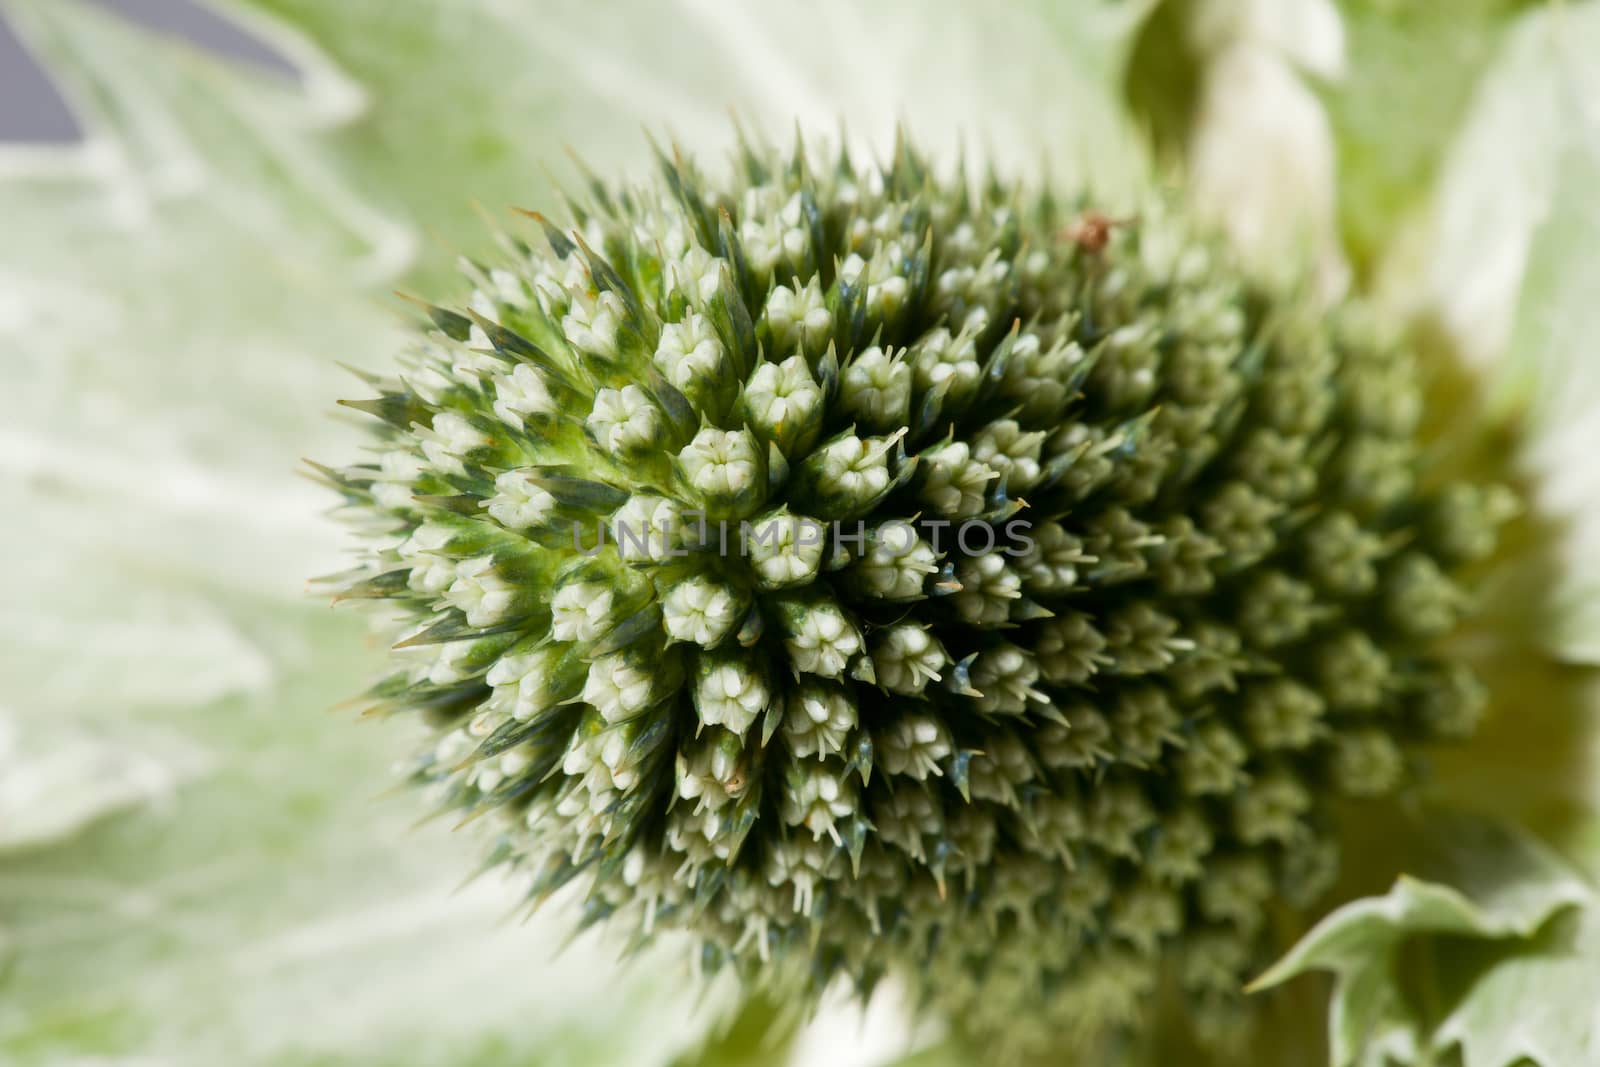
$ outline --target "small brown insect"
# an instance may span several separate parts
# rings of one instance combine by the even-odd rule
[[[1091,254],[1096,254],[1102,251],[1108,244],[1115,228],[1129,224],[1132,219],[1113,219],[1098,211],[1089,209],[1063,229],[1062,236],[1066,239],[1072,241]]]

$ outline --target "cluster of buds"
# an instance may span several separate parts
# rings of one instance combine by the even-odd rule
[[[1333,824],[1339,800],[1390,794],[1414,778],[1420,747],[1473,732],[1482,688],[1440,649],[1470,604],[1461,577],[1490,552],[1509,503],[1497,488],[1425,482],[1419,451],[1420,391],[1411,361],[1361,322],[1252,288],[1160,201],[1120,219],[995,180],[936,174],[903,142],[884,166],[743,145],[725,181],[665,157],[656,184],[620,190],[595,181],[564,229],[537,215],[496,264],[464,263],[474,293],[457,311],[433,306],[398,374],[373,378],[374,455],[324,473],[363,527],[362,565],[338,579],[341,597],[382,600],[402,621],[395,671],[371,691],[376,708],[420,713],[438,734],[412,772],[448,810],[494,817],[494,861],[529,872],[536,897],[576,882],[593,921],[693,933],[705,964],[822,987],[901,973],[925,1000],[1008,1049],[1131,1026],[1159,984],[1177,983],[1202,1034],[1224,1036],[1242,1015],[1239,989],[1272,950],[1265,923],[1274,906],[1307,906],[1325,892],[1339,863]]]

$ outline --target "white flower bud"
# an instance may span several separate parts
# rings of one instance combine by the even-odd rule
[[[912,368],[898,355],[892,355],[882,347],[874,346],[863,351],[844,369],[840,383],[839,400],[844,410],[866,425],[878,428],[890,428],[905,424],[910,411]]]
[[[476,449],[486,447],[493,443],[491,438],[477,429],[466,419],[453,413],[441,413],[434,416],[431,429],[417,431],[422,449],[429,462],[442,473],[464,474],[463,458]]]
[[[777,354],[789,353],[799,346],[805,346],[808,350],[820,346],[832,328],[832,314],[828,311],[818,278],[814,277],[802,287],[797,281],[790,287],[775,287],[767,298],[765,317],[772,334]]]
[[[889,486],[888,456],[896,438],[861,438],[854,435],[847,435],[824,446],[815,455],[818,488],[827,495],[843,498],[849,507],[864,504],[881,495]]]
[[[375,502],[382,507],[395,511],[405,511],[413,506],[414,484],[427,469],[423,459],[412,452],[400,449],[390,449],[382,453],[379,462],[379,473],[372,485],[371,489]]]
[[[952,395],[965,396],[975,387],[981,374],[976,347],[976,330],[964,330],[953,336],[947,328],[939,327],[926,334],[912,346],[910,356],[917,388],[921,390],[931,389],[948,380]]]
[[[941,671],[951,662],[942,645],[923,627],[908,622],[888,628],[878,635],[873,657],[878,683],[888,690],[914,696],[922,693],[929,682],[941,680]]]
[[[520,364],[510,373],[493,379],[495,397],[494,410],[499,417],[508,424],[519,429],[525,425],[525,418],[530,415],[547,416],[556,414],[558,409],[543,375],[532,365]]]
[[[721,725],[738,734],[744,734],[759,715],[767,709],[772,697],[764,678],[752,665],[741,660],[724,660],[703,669],[695,690],[695,703],[700,721],[706,725]]]
[[[769,277],[780,260],[797,263],[803,259],[809,247],[809,232],[805,225],[801,193],[795,192],[784,201],[779,191],[771,187],[754,187],[746,191],[741,206],[740,242],[750,269],[762,278]]]
[[[495,570],[495,560],[491,557],[481,557],[460,562],[456,569],[456,579],[444,593],[445,600],[465,614],[468,625],[476,627],[487,627],[503,621],[510,616],[519,599],[519,590]]]
[[[586,426],[602,448],[611,453],[622,455],[640,452],[653,447],[659,442],[662,426],[662,417],[660,411],[641,388],[635,385],[628,385],[621,389],[602,389],[596,394],[592,410],[586,421]]]
[[[970,788],[973,798],[988,800],[1011,808],[1017,805],[1016,787],[1031,780],[1035,772],[1026,747],[1011,733],[993,733],[985,739],[982,752],[973,757],[970,767]]]
[[[857,724],[855,706],[843,692],[817,684],[808,684],[789,695],[787,712],[783,724],[783,734],[791,752],[798,757],[823,757],[841,750],[849,731]]]
[[[679,466],[687,482],[709,500],[727,500],[756,489],[760,470],[760,454],[754,438],[746,431],[725,431],[707,427],[699,431],[691,441],[678,455]]]
[[[426,676],[428,681],[437,685],[447,685],[462,681],[472,676],[475,672],[469,661],[478,646],[475,639],[449,642],[439,647]],[[426,655],[431,649],[427,646],[421,646],[418,650]]]
[[[1021,597],[1021,581],[1017,573],[1007,566],[1005,559],[996,552],[963,559],[957,567],[956,576],[962,587],[951,599],[964,619],[972,624],[993,626],[1009,619],[1011,602]]]
[[[817,886],[822,882],[839,877],[844,871],[844,861],[837,847],[831,842],[791,838],[772,847],[768,854],[767,880],[774,887],[789,885],[793,886],[793,910],[802,914],[810,911]]]
[[[693,300],[703,304],[713,299],[719,291],[725,261],[696,246],[689,249],[669,266],[666,281],[667,295],[682,292]]]
[[[557,669],[565,649],[558,647],[547,647],[519,654],[503,656],[488,672],[484,680],[495,689],[490,704],[519,721],[528,721],[559,703],[563,696],[557,690]]]
[[[614,513],[610,523],[614,542],[620,557],[629,560],[644,559],[661,560],[682,552],[683,523],[674,502],[662,497],[645,494],[634,494]]]
[[[689,391],[699,382],[709,381],[723,373],[725,350],[708,318],[696,313],[689,313],[681,323],[668,323],[663,325],[653,361],[670,383],[682,391]]]
[[[897,241],[885,241],[867,261],[855,253],[850,254],[839,267],[839,278],[847,283],[866,286],[866,304],[869,310],[880,317],[889,318],[900,308],[909,292],[909,282],[899,269],[907,254]]]
[[[739,598],[732,588],[712,578],[697,576],[673,586],[662,601],[663,627],[670,638],[708,648],[720,643],[738,624],[742,615]]]
[[[551,603],[552,616],[551,634],[557,641],[593,641],[608,631],[614,621],[611,617],[615,596],[611,588],[599,582],[580,582],[562,586],[557,592]]]
[[[556,498],[534,482],[532,470],[511,470],[498,475],[495,480],[496,495],[485,502],[485,508],[493,518],[508,529],[521,530],[541,524],[552,515],[557,505]]]
[[[815,840],[827,835],[837,844],[839,840],[836,822],[850,814],[856,808],[857,800],[854,783],[843,777],[835,770],[819,764],[793,765],[781,797],[781,816],[789,826],[802,826],[811,831]]]
[[[970,675],[970,685],[983,695],[977,700],[977,707],[987,714],[1021,715],[1025,712],[1030,701],[1046,702],[1046,695],[1034,688],[1040,673],[1039,665],[1031,653],[1007,641],[982,652],[974,663]]]
[[[817,573],[823,556],[828,532],[825,526],[817,521],[782,510],[751,521],[741,526],[741,545],[755,570],[762,588],[775,589],[810,581]]]
[[[921,789],[900,789],[883,799],[874,807],[873,818],[880,836],[889,844],[900,849],[920,864],[926,861],[925,839],[935,839],[944,829],[944,819],[928,792]]]
[[[785,644],[795,668],[801,672],[832,678],[841,676],[849,661],[863,647],[859,631],[835,604],[821,602],[790,613]]]
[[[678,753],[676,764],[677,795],[682,799],[696,801],[696,811],[717,810],[742,794],[747,784],[743,742],[739,734],[724,729],[713,727]]]
[[[919,469],[921,476],[920,498],[941,515],[951,518],[970,518],[983,512],[989,484],[1000,477],[1000,472],[973,457],[966,442],[952,442],[925,451],[920,458]]]
[[[938,557],[930,544],[921,538],[908,522],[890,522],[881,526],[873,533],[868,551],[855,562],[850,573],[863,590],[876,597],[893,600],[913,598],[921,594],[925,579],[938,570]]]
[[[1085,552],[1082,541],[1066,531],[1059,522],[1047,522],[1030,526],[1029,534],[1032,545],[1017,561],[1024,585],[1029,592],[1036,595],[1058,595],[1078,587],[1081,567],[1096,561]]]
[[[769,436],[782,441],[797,428],[805,426],[813,417],[822,401],[822,395],[804,358],[796,355],[776,364],[764,363],[757,367],[745,388],[744,399],[753,425]]]
[[[650,707],[655,700],[654,675],[648,670],[630,663],[625,653],[618,652],[597,658],[590,664],[582,695],[583,700],[598,710],[607,723],[616,723],[632,718]]]
[[[600,293],[591,307],[575,300],[562,321],[562,329],[569,343],[579,351],[614,359],[618,353],[616,337],[621,320],[626,316],[626,310],[617,294],[608,291]]]
[[[407,585],[413,591],[429,595],[441,595],[455,579],[455,562],[440,552],[453,537],[453,531],[448,527],[433,523],[423,523],[398,547],[397,552],[401,559],[412,566]]]
[[[1023,432],[1015,420],[1005,419],[988,424],[976,437],[972,454],[974,459],[1000,472],[1007,489],[1014,493],[1031,487],[1037,482],[1040,474],[1039,460],[1042,446],[1046,436],[1045,432]]]
[[[906,776],[918,780],[943,774],[940,762],[951,754],[952,748],[948,732],[940,722],[930,715],[912,714],[904,717],[876,735],[879,765],[889,774]]]

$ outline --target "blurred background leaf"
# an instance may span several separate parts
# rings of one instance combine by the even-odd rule
[[[1422,323],[1424,334],[1481,375],[1492,405],[1520,434],[1511,457],[1516,473],[1525,480],[1549,550],[1499,579],[1507,594],[1496,603],[1511,629],[1564,662],[1600,665],[1600,472],[1591,459],[1600,445],[1600,359],[1593,342],[1600,320],[1594,295],[1600,282],[1600,260],[1593,254],[1600,234],[1600,38],[1600,2],[1538,6],[1507,20],[1457,127],[1446,143],[1428,196],[1394,236],[1374,281],[1378,297],[1396,313]]]
[[[1345,77],[1321,86],[1337,140],[1340,172],[1339,222],[1346,247],[1359,272],[1369,273],[1388,248],[1396,230],[1427,210],[1440,165],[1473,101],[1475,91],[1519,14],[1535,6],[1530,0],[1464,0],[1446,5],[1420,0],[1352,0],[1342,5],[1349,63]]]
[[[1345,41],[1340,12],[1331,0],[1162,0],[1138,30],[1124,81],[1128,101],[1164,166],[1182,179],[1192,207],[1228,235],[1247,268],[1264,277],[1298,276],[1309,270],[1317,289],[1331,296],[1345,288],[1347,270],[1336,224],[1336,146],[1329,119],[1312,86],[1318,80],[1341,79],[1345,70]]]
[[[1255,984],[1267,989],[1312,970],[1330,970],[1339,977],[1330,1012],[1332,1067],[1384,1067],[1389,1063],[1424,1064],[1444,1062],[1457,1049],[1467,1067],[1513,1067],[1526,1061],[1542,1067],[1576,1067],[1600,1056],[1594,1011],[1594,896],[1589,884],[1559,857],[1523,833],[1502,824],[1433,813],[1426,838],[1414,842],[1408,871],[1385,895],[1351,902],[1329,915]]]

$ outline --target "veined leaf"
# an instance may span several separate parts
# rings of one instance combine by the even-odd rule
[[[1510,1067],[1529,1058],[1540,1067],[1577,1067],[1600,1056],[1600,1032],[1594,1025],[1596,945],[1592,931],[1598,913],[1593,889],[1563,861],[1535,840],[1498,824],[1437,814],[1429,818],[1430,855],[1417,861],[1428,877],[1402,876],[1386,895],[1348,903],[1325,918],[1252,986],[1266,990],[1312,970],[1331,970],[1338,977],[1330,1012],[1330,1043],[1334,1067],[1432,1064],[1450,1048],[1459,1046],[1469,1067]],[[1570,923],[1558,925],[1556,919],[1569,911]]]
[[[1397,256],[1385,271],[1385,280],[1393,289],[1410,289],[1423,308],[1435,313],[1468,359],[1481,364],[1502,354],[1511,338],[1534,232],[1550,219],[1564,165],[1573,150],[1591,150],[1597,139],[1593,103],[1600,76],[1587,60],[1600,42],[1600,4],[1590,1],[1536,7],[1512,25],[1473,94],[1463,122],[1445,152],[1426,227],[1410,253]]]
[[[1349,63],[1343,77],[1320,87],[1334,130],[1339,160],[1339,217],[1346,248],[1358,268],[1366,271],[1382,260],[1399,230],[1426,212],[1440,164],[1472,102],[1473,93],[1519,13],[1530,6],[1523,0],[1477,0],[1441,5],[1422,0],[1360,0],[1342,5]]]
[[[1459,128],[1442,151],[1430,202],[1394,240],[1378,272],[1377,293],[1391,308],[1416,317],[1481,377],[1490,407],[1512,425],[1520,445],[1513,459],[1534,488],[1533,510],[1545,525],[1541,543],[1555,547],[1507,577],[1506,628],[1566,662],[1600,663],[1600,621],[1593,606],[1600,581],[1594,562],[1600,531],[1595,466],[1582,459],[1594,449],[1594,428],[1600,424],[1600,370],[1586,342],[1595,329],[1594,264],[1591,253],[1600,218],[1593,190],[1600,171],[1600,74],[1587,58],[1600,48],[1600,3],[1592,1],[1532,8],[1513,19],[1505,10],[1473,32],[1462,24],[1449,33],[1476,63],[1492,35],[1499,43],[1471,93]],[[1419,175],[1431,149],[1427,139],[1407,150]],[[1445,108],[1448,78],[1426,106]],[[1353,181],[1376,181],[1361,167]]]

